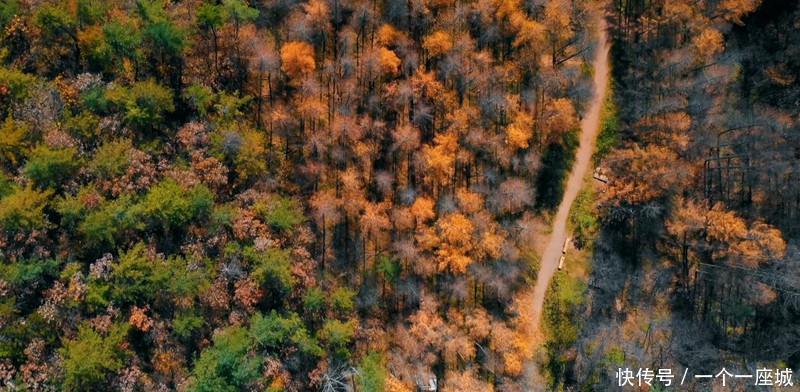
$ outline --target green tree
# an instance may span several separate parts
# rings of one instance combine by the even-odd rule
[[[44,145],[40,145],[33,150],[23,170],[24,174],[33,181],[34,185],[41,189],[50,188],[58,188],[63,181],[72,177],[80,165],[80,161],[76,157],[76,152],[74,148],[52,149]]]
[[[142,305],[150,303],[161,293],[165,290],[171,278],[169,270],[163,260],[154,260],[148,257],[144,243],[139,243],[120,256],[120,260],[113,268],[111,278],[112,285],[110,295],[115,304],[133,304]]]
[[[127,324],[115,324],[106,335],[102,335],[87,325],[80,326],[77,337],[71,340],[66,340],[59,352],[63,360],[63,366],[65,375],[63,387],[67,391],[76,391],[99,390],[109,388],[109,377],[124,366],[124,361],[128,354],[122,347],[127,335]]]
[[[245,260],[252,265],[252,271],[251,276],[263,286],[281,295],[288,294],[294,285],[294,280],[289,252],[287,250],[276,248],[270,248],[264,251],[258,251],[251,247],[247,247],[244,252]]]
[[[235,392],[248,389],[260,376],[263,360],[261,356],[252,352],[251,348],[253,343],[247,330],[241,327],[236,326],[227,328],[217,333],[214,337],[214,344],[202,352],[192,373],[192,379],[189,390],[197,392]]]
[[[152,52],[154,57],[159,59],[163,62],[170,58],[180,56],[185,46],[185,33],[168,20],[159,20],[147,26],[144,31],[144,35],[150,44],[149,47]]]
[[[246,1],[238,0],[224,0],[223,5],[227,19],[234,23],[236,30],[243,24],[255,21],[259,14],[258,10],[249,6]]]
[[[355,335],[355,330],[357,326],[357,322],[354,318],[346,322],[336,320],[326,320],[321,330],[317,334],[320,341],[324,342],[330,353],[342,358],[348,358],[350,355],[349,346]]]
[[[99,134],[99,127],[100,119],[88,110],[85,110],[77,114],[65,113],[64,129],[72,135],[93,144]]]
[[[1,265],[0,266],[0,273],[5,281],[16,287],[23,288],[37,287],[46,280],[58,275],[59,262],[53,259],[39,260],[32,259]]]
[[[209,2],[202,4],[197,11],[196,17],[197,24],[201,29],[206,30],[215,31],[224,25],[227,18],[225,7]]]
[[[107,12],[108,5],[105,1],[99,0],[77,0],[77,21],[79,26],[85,26],[97,23],[101,21]]]
[[[292,313],[286,319],[273,310],[266,317],[261,314],[257,314],[251,319],[250,334],[259,346],[275,351],[283,347],[293,333],[298,329],[302,327],[302,322],[296,314]]]
[[[44,209],[47,205],[52,193],[51,191],[39,191],[29,188],[18,189],[0,200],[0,224],[5,231],[16,232],[21,230],[42,229],[48,224],[44,213]]]
[[[100,179],[110,179],[124,174],[128,167],[130,162],[130,155],[133,147],[130,139],[123,139],[104,143],[96,150],[92,159],[88,164],[89,171]]]
[[[193,313],[183,312],[175,316],[175,317],[172,321],[172,325],[173,333],[178,337],[182,339],[188,339],[195,335],[205,324],[204,318]]]
[[[142,36],[138,28],[134,25],[132,20],[128,21],[112,21],[103,27],[103,36],[109,52],[109,64],[104,64],[104,66],[113,68],[119,68],[119,64],[126,58],[136,62],[138,59],[138,48],[142,47]]]
[[[372,352],[363,358],[358,368],[358,381],[362,391],[367,392],[383,392],[385,388],[385,384],[387,372],[385,366],[384,360],[380,353]]]
[[[0,117],[4,117],[8,115],[12,103],[21,102],[25,100],[33,89],[37,80],[34,76],[12,69],[0,67],[0,90],[5,90],[4,94],[0,95]]]
[[[172,91],[151,80],[135,83],[129,88],[118,86],[109,90],[107,96],[110,102],[123,110],[125,122],[137,130],[144,132],[151,131],[160,127],[164,120],[164,115],[175,110]]]
[[[117,245],[117,240],[120,234],[129,229],[133,228],[135,224],[131,219],[128,212],[131,203],[129,197],[124,196],[115,200],[103,202],[98,209],[87,212],[83,221],[79,224],[78,229],[79,233],[83,236],[89,249],[98,250],[105,245],[111,248]]]
[[[347,313],[351,312],[354,308],[355,304],[354,299],[356,295],[355,291],[349,288],[345,287],[339,287],[331,293],[331,303],[333,308],[338,311],[342,313]]]
[[[78,36],[77,32],[78,26],[76,15],[72,14],[65,3],[54,3],[39,7],[35,15],[34,19],[41,32],[41,38],[45,40],[50,50],[55,50],[57,54],[66,53],[71,53],[74,62],[72,65],[76,70],[80,65],[80,53]],[[57,71],[61,64],[51,64],[50,71]]]
[[[20,12],[20,7],[19,0],[8,0],[0,3],[0,30],[4,30],[13,17]]]
[[[197,113],[201,118],[205,118],[211,108],[216,97],[212,89],[206,86],[198,84],[192,84],[183,91],[183,98]]]
[[[276,353],[290,344],[294,345],[302,354],[314,357],[322,356],[323,352],[317,341],[309,334],[302,321],[297,314],[292,312],[284,316],[279,315],[276,311],[272,310],[268,315],[257,314],[252,318],[249,332],[255,343],[271,352]]]
[[[173,180],[167,179],[151,187],[145,197],[131,209],[131,216],[135,218],[137,223],[141,222],[154,229],[161,229],[165,232],[182,228],[191,221],[207,217],[210,215],[214,202],[214,194],[203,185],[197,185],[189,189],[184,189]]]
[[[9,115],[0,127],[0,157],[8,168],[16,167],[21,160],[27,155],[28,147],[29,127],[23,122],[16,121]]]
[[[286,231],[294,228],[303,223],[305,219],[300,203],[296,200],[273,195],[272,197],[258,201],[254,206],[254,210],[263,220],[267,224],[273,228],[280,231]]]
[[[165,81],[175,88],[177,93],[182,80],[183,62],[182,53],[187,44],[184,30],[179,27],[167,18],[160,18],[147,24],[143,29],[143,34],[146,41],[145,47],[147,50],[148,62],[153,66],[154,72],[158,75],[160,80]]]
[[[326,304],[326,299],[325,295],[321,289],[317,287],[310,287],[306,292],[303,298],[303,308],[306,313],[312,316],[316,316],[321,314],[324,312]]]
[[[4,173],[0,172],[0,199],[12,193],[15,189],[15,185]]]

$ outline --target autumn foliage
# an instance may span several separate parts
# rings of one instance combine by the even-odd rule
[[[536,180],[555,162],[542,159],[551,151],[566,151],[588,94],[589,74],[583,71],[592,49],[589,19],[597,9],[588,2],[453,1],[389,2],[311,0],[302,2],[212,1],[10,1],[0,8],[0,389],[50,390],[331,391],[356,384],[361,390],[411,391],[434,378],[442,390],[525,390],[525,369],[533,357],[519,296],[535,270],[528,243],[518,235],[523,216],[548,212],[538,205]],[[743,253],[764,246],[778,250],[767,238],[742,248]]]

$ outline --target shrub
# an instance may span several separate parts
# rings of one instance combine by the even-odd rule
[[[379,255],[376,267],[377,271],[381,274],[386,281],[390,282],[394,282],[398,278],[399,278],[402,271],[402,267],[400,263],[391,257],[384,255]]]
[[[578,195],[570,210],[569,219],[570,230],[574,232],[574,241],[577,247],[581,248],[593,239],[598,229],[598,224],[594,207],[595,198],[594,193],[590,187],[582,190]]]
[[[619,133],[619,118],[618,109],[615,102],[615,96],[613,88],[609,87],[604,102],[603,109],[601,115],[601,128],[597,139],[595,151],[593,158],[595,164],[598,164],[611,150],[615,146],[619,143],[620,136]]]

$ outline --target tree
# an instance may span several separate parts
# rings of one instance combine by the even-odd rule
[[[75,159],[76,151],[70,148],[64,149],[51,149],[45,146],[39,146],[32,151],[23,171],[26,176],[31,179],[36,186],[41,189],[52,188],[58,188],[63,180],[72,176],[74,172],[78,169],[80,162]]]
[[[366,391],[384,391],[385,389],[387,375],[384,363],[384,360],[379,353],[373,352],[363,358],[358,369],[358,379],[361,390]]]
[[[460,213],[452,213],[440,218],[437,222],[437,226],[442,239],[442,243],[437,251],[439,259],[439,266],[440,270],[449,270],[454,273],[464,273],[469,265],[474,261],[468,254],[474,247],[473,241],[474,225],[470,220]]]
[[[544,135],[540,138],[546,143],[553,139],[554,137],[573,130],[578,127],[577,116],[573,105],[571,101],[565,98],[560,98],[548,102],[545,109],[541,124],[541,131]]]
[[[120,255],[119,263],[113,266],[111,276],[112,286],[109,299],[118,304],[135,304],[141,306],[150,303],[166,288],[169,278],[169,271],[162,260],[155,260],[147,255],[144,243],[139,243]]]
[[[530,140],[532,136],[533,124],[533,119],[531,115],[524,111],[518,111],[515,116],[513,121],[506,129],[506,143],[514,150],[528,148]]]
[[[172,92],[152,80],[148,80],[143,82],[137,82],[132,85],[130,89],[119,87],[113,89],[108,92],[110,101],[123,110],[125,121],[139,131],[146,132],[159,128],[162,124],[165,114],[172,112],[175,109],[173,101]]]
[[[5,230],[13,233],[19,231],[41,229],[47,227],[47,220],[44,210],[47,205],[52,193],[51,191],[38,191],[30,188],[16,189],[10,194],[0,199],[0,223]]]
[[[305,42],[292,41],[285,44],[281,47],[280,56],[281,57],[282,69],[289,77],[295,80],[314,71],[315,67],[314,50],[312,46]]]
[[[137,221],[141,221],[151,228],[161,229],[165,232],[181,228],[191,221],[208,217],[214,201],[214,195],[204,185],[197,185],[189,189],[184,189],[173,180],[165,180],[152,187],[141,201],[132,207],[130,213]]]
[[[80,52],[77,34],[77,21],[74,14],[63,5],[46,5],[38,9],[35,18],[37,26],[41,28],[43,37],[51,44],[46,52],[50,52],[48,57],[56,57],[60,55],[65,54],[73,59],[72,68],[78,70],[80,65]],[[61,68],[62,64],[55,62],[51,65],[57,68]]]
[[[87,325],[81,326],[75,339],[65,341],[63,347],[59,352],[63,360],[63,365],[65,373],[64,386],[65,390],[72,391],[96,389],[102,389],[110,386],[109,376],[122,368],[128,354],[122,346],[127,335],[127,325],[117,324],[105,335],[100,334]]]
[[[123,175],[129,166],[133,147],[132,142],[128,139],[123,139],[107,142],[100,146],[95,152],[91,160],[87,165],[90,172],[101,179],[111,179]]]
[[[260,314],[256,314],[251,321],[249,333],[258,345],[271,351],[276,352],[287,346],[290,342],[296,346],[302,354],[313,357],[322,355],[322,351],[315,339],[309,335],[301,320],[297,314],[292,313],[284,317],[279,315],[273,310],[269,315],[265,316]]]
[[[15,69],[0,67],[0,85],[3,93],[0,97],[0,115],[6,117],[5,122],[10,121],[7,117],[11,108],[11,104],[21,102],[30,96],[38,79],[32,75],[27,74]]]
[[[380,69],[383,74],[394,75],[398,73],[401,64],[401,60],[397,56],[392,50],[384,48],[378,48],[378,56],[380,67]]]
[[[305,218],[302,211],[299,203],[295,200],[278,196],[274,196],[266,199],[261,200],[255,204],[253,208],[258,216],[262,217],[265,223],[277,230],[283,231],[290,230],[297,227],[304,222]]]
[[[699,65],[704,65],[716,57],[716,55],[724,50],[724,40],[722,35],[718,30],[711,28],[706,28],[698,35],[692,39],[693,52],[694,52],[696,60]]]
[[[431,57],[437,57],[441,56],[450,50],[453,46],[453,39],[450,34],[444,31],[435,31],[426,37],[423,41],[422,45]]]
[[[193,375],[189,389],[196,392],[227,391],[234,392],[250,386],[259,378],[263,363],[263,357],[251,352],[251,340],[247,330],[241,327],[233,326],[214,334],[214,345],[203,351],[198,359],[193,371]]]
[[[10,166],[14,167],[27,155],[28,145],[27,139],[29,135],[29,130],[25,123],[17,122],[10,116],[6,118],[0,130],[0,155],[7,167]]]
[[[295,279],[292,273],[292,265],[287,251],[282,249],[270,248],[264,251],[258,251],[253,248],[246,248],[244,252],[244,257],[252,266],[252,270],[251,275],[253,279],[264,287],[269,289],[271,293],[282,295],[287,294],[293,287],[295,283]]]
[[[153,63],[161,81],[167,82],[171,79],[171,85],[175,86],[177,81],[179,81],[182,74],[182,62],[181,55],[184,49],[187,45],[185,31],[166,18],[157,18],[152,20],[144,27],[142,35],[148,44],[146,46],[149,50],[149,57]]]
[[[345,322],[337,320],[326,320],[317,334],[318,339],[323,342],[331,354],[338,358],[345,359],[349,358],[350,354],[349,347],[355,335],[355,330],[358,323],[354,318]]]
[[[105,247],[113,248],[117,243],[123,233],[127,230],[133,229],[136,225],[137,221],[129,215],[129,209],[131,205],[130,197],[122,197],[115,200],[101,203],[96,210],[85,211],[82,207],[79,211],[81,216],[77,216],[73,219],[80,222],[78,226],[78,231],[86,241],[86,246],[90,249],[95,250],[99,250]],[[64,219],[69,217],[69,211],[61,210],[62,218],[62,224]]]

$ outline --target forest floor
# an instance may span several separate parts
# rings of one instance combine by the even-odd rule
[[[550,236],[541,258],[541,262],[535,285],[533,289],[533,317],[534,325],[539,326],[544,303],[549,284],[557,268],[566,236],[568,215],[574,201],[582,187],[586,175],[591,165],[595,141],[601,127],[601,114],[607,90],[609,74],[609,53],[610,47],[607,37],[605,22],[601,17],[598,23],[598,45],[592,62],[594,73],[593,77],[594,95],[587,111],[581,121],[580,143],[568,178],[563,197],[553,220]]]

